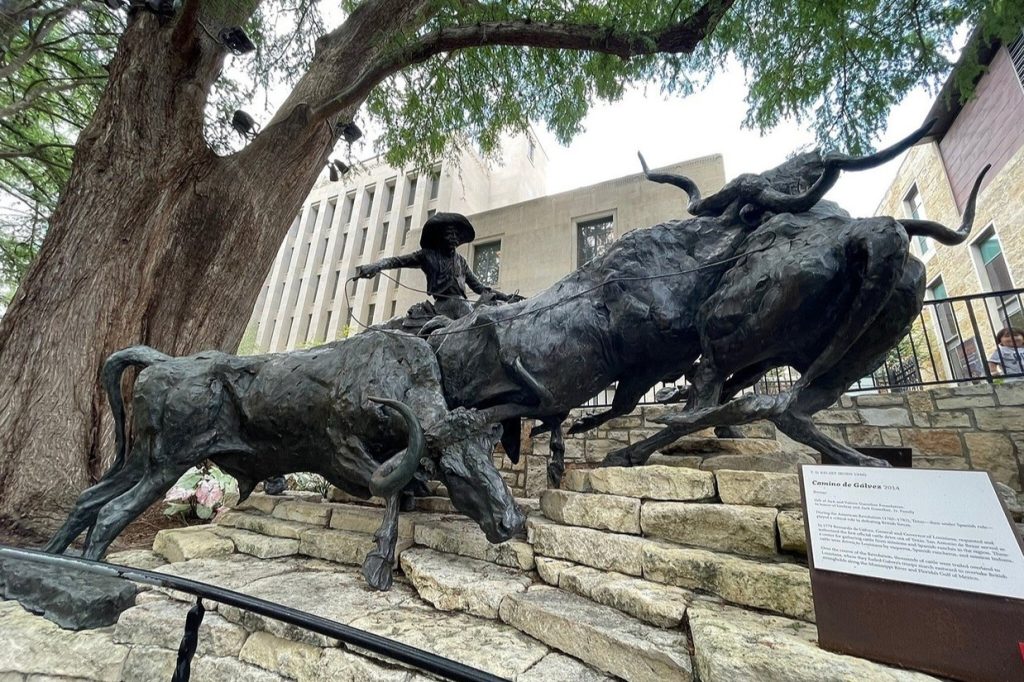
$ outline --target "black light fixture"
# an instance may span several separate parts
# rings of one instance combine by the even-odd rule
[[[258,131],[258,126],[253,118],[247,113],[241,110],[235,110],[232,116],[231,123],[232,128],[244,138],[248,139],[254,137]]]
[[[118,11],[129,4],[123,0],[98,0],[96,1],[101,2],[106,5],[109,9],[113,11]]]
[[[330,179],[333,183],[339,181],[340,177],[346,174],[350,169],[349,165],[337,160],[329,161],[328,167]]]
[[[247,53],[255,50],[255,46],[241,27],[236,26],[222,29],[219,33],[219,40],[234,54],[239,55]]]
[[[157,16],[162,20],[172,18],[176,12],[174,5],[173,0],[131,0],[129,10],[130,14],[131,13],[141,10],[149,11]],[[110,2],[105,0],[109,7]]]
[[[338,132],[348,144],[353,143],[362,137],[363,133],[359,127],[353,122],[349,122],[342,124],[338,124]]]

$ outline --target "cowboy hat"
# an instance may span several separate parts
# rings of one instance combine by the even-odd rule
[[[440,212],[430,217],[424,224],[420,240],[420,248],[431,249],[443,248],[445,244],[445,231],[448,226],[455,226],[460,245],[472,242],[475,237],[475,231],[472,225],[464,215],[456,213]]]

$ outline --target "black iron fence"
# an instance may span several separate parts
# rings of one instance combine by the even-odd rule
[[[101,576],[123,578],[134,582],[172,589],[190,594],[197,598],[195,606],[190,610],[183,625],[183,634],[176,669],[171,682],[188,682],[190,674],[190,665],[198,643],[198,634],[204,614],[203,599],[215,601],[284,622],[358,647],[446,679],[468,682],[499,682],[502,678],[394,640],[295,609],[224,588],[172,575],[28,549],[16,548],[0,545],[0,559],[33,562]]]
[[[932,386],[976,382],[998,382],[1006,380],[1024,380],[1024,347],[998,346],[996,336],[1001,330],[1009,328],[1024,329],[1024,288],[995,292],[926,300],[921,313],[912,324],[910,332],[890,351],[879,368],[850,387],[849,392],[899,392]],[[789,389],[799,378],[799,373],[789,366],[769,371],[749,392],[778,393]],[[639,404],[646,405],[660,403],[668,396],[683,397],[688,387],[684,378],[677,381],[659,384],[646,394]],[[608,407],[614,398],[615,387],[611,386],[587,403],[586,407]]]

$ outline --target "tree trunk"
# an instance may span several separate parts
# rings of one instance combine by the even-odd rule
[[[170,354],[185,354],[202,349],[235,350],[267,271],[290,224],[333,146],[329,128],[308,126],[303,107],[243,153],[220,159],[207,148],[202,135],[203,108],[209,86],[219,72],[224,54],[211,42],[160,27],[154,17],[143,14],[134,20],[122,38],[106,90],[94,118],[79,140],[74,168],[42,249],[0,327],[0,516],[43,531],[61,519],[81,490],[99,477],[110,461],[111,416],[98,377],[103,361],[112,351],[141,342]],[[260,162],[273,152],[273,162]]]

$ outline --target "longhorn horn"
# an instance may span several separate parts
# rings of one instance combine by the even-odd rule
[[[400,491],[413,477],[419,466],[420,460],[425,450],[425,439],[422,427],[412,409],[400,401],[370,396],[369,400],[386,406],[398,412],[406,422],[408,429],[408,443],[406,448],[389,459],[378,467],[371,476],[370,489],[373,494],[379,497],[388,498]]]
[[[845,154],[831,153],[824,160],[824,170],[812,186],[803,195],[790,195],[768,187],[764,188],[753,203],[775,213],[800,213],[808,210],[820,201],[834,185],[842,171],[857,171],[873,168],[892,160],[911,147],[927,135],[938,119],[932,119],[906,137],[889,147],[873,154],[860,157],[853,157]]]
[[[982,169],[975,182],[963,215],[961,226],[955,231],[935,221],[912,219],[897,220],[904,227],[909,237],[920,236],[933,239],[945,245],[955,245],[963,243],[968,237],[972,228],[975,215],[976,200],[983,179],[991,167],[990,163]]]
[[[701,201],[701,194],[696,184],[691,180],[685,176],[665,173],[652,173],[649,168],[642,154],[638,150],[638,156],[647,179],[655,182],[672,185],[684,190],[687,194],[689,198],[688,209],[690,213],[696,215],[696,210]]]

